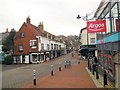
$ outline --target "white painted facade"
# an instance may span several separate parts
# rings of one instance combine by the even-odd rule
[[[91,45],[92,44],[96,44],[96,33],[87,33],[87,29],[83,29],[85,30],[82,30],[80,42],[83,44],[81,45],[87,45],[87,44]],[[94,42],[90,40],[93,40],[94,38]]]
[[[38,48],[39,52],[41,49],[41,45],[43,42],[44,46],[44,50],[47,50],[47,43],[49,46],[50,51],[51,49],[51,44],[53,44],[53,50],[54,48],[55,43],[57,46],[58,44],[58,50],[60,50],[59,44],[60,46],[61,44],[61,48],[66,48],[66,46],[64,42],[63,43],[58,41],[51,40],[51,39],[40,36],[35,37],[38,39]]]
[[[29,55],[25,55],[25,63],[29,63]]]

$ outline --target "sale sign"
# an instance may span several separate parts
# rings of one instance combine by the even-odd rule
[[[91,21],[87,22],[87,29],[88,33],[102,32],[106,32],[106,21],[104,20],[97,20],[95,21]]]

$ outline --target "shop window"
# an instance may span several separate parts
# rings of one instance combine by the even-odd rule
[[[32,57],[32,61],[35,62],[37,62],[38,58],[36,54],[34,55],[33,53]]]

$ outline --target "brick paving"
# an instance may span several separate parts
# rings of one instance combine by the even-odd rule
[[[37,80],[37,85],[35,86],[34,87],[33,82],[31,82],[28,84],[22,87],[23,88],[96,88],[95,84],[94,83],[88,73],[86,69],[87,65],[87,62],[85,61],[81,61],[80,64],[76,64],[72,65],[70,68],[63,68],[62,71],[57,71],[52,77],[50,74],[41,78],[39,77]],[[76,53],[74,58],[75,60],[77,59],[77,55]]]

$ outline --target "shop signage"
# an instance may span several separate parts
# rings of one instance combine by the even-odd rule
[[[88,33],[102,32],[106,32],[106,20],[98,20],[94,21],[88,21],[87,24],[87,29]]]
[[[102,37],[100,40],[101,45],[103,42],[104,44],[104,39]]]

